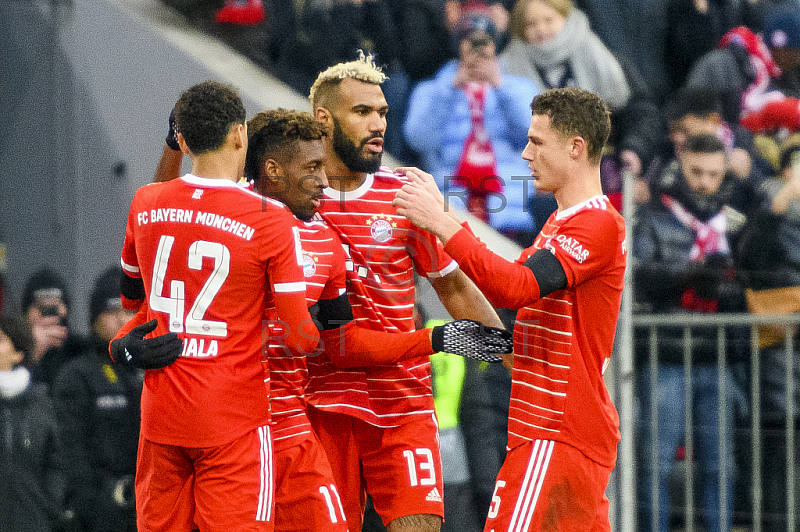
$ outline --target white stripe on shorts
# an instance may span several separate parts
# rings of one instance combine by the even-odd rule
[[[258,507],[256,517],[256,521],[260,521],[267,522],[271,521],[272,515],[274,490],[273,481],[274,483],[272,462],[273,458],[272,439],[268,425],[257,428],[261,445],[260,451],[261,461],[261,482]]]
[[[553,440],[542,440],[538,439],[533,442],[533,448],[526,472],[509,526],[509,532],[523,532],[529,529],[532,518],[551,457],[554,444]]]

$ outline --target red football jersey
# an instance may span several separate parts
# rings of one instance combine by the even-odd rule
[[[280,317],[293,329],[293,342],[303,333],[312,339],[299,345],[312,349],[316,327],[300,329],[311,320],[306,307],[301,249],[292,214],[285,206],[242,188],[229,180],[199,178],[190,174],[172,181],[147,185],[137,190],[130,208],[121,259],[124,270],[129,276],[142,278],[147,299],[147,320],[156,318],[159,324],[153,336],[175,331],[185,343],[180,359],[163,369],[147,371],[142,396],[142,435],[156,443],[192,447],[220,446],[269,421],[270,416],[260,355],[262,348],[261,328],[268,294],[273,292]]]
[[[625,226],[623,219],[605,196],[597,196],[570,208],[552,214],[530,248],[525,249],[514,265],[493,255],[467,231],[461,230],[448,243],[446,248],[494,305],[519,308],[514,329],[514,357],[508,431],[510,448],[535,439],[557,440],[573,446],[598,463],[614,467],[619,437],[619,419],[602,377],[611,354],[620,306],[626,260]],[[557,257],[567,275],[567,287],[539,299],[532,271],[521,265],[539,249],[547,249]]]
[[[429,278],[446,275],[458,266],[443,250],[435,235],[418,228],[397,213],[391,202],[407,180],[383,167],[375,174],[368,174],[364,183],[356,190],[345,193],[328,188],[320,213],[341,239],[346,254],[347,290],[355,319],[360,327],[391,332],[405,332],[414,330],[413,311],[414,301],[414,271]],[[397,426],[411,419],[413,414],[428,416],[434,412],[430,378],[430,363],[427,357],[417,357],[396,364],[346,370],[337,369],[324,355],[308,360],[310,378],[307,390],[310,402],[318,408],[354,416],[379,427]]]
[[[273,440],[277,442],[312,431],[305,413],[306,406],[305,391],[308,375],[305,357],[292,355],[274,341],[269,344],[268,365],[270,376],[270,398],[272,406],[272,418],[275,425],[273,429]],[[336,298],[346,292],[345,258],[344,251],[338,236],[320,218],[307,222],[296,220],[302,247],[303,272],[306,284],[306,302],[309,307],[321,300]],[[269,320],[274,320],[274,306],[269,304],[268,316]]]

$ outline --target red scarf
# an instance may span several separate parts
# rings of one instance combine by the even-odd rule
[[[468,210],[486,222],[489,214],[485,211],[486,197],[489,192],[499,192],[503,191],[503,185],[497,175],[496,158],[488,133],[484,127],[485,103],[488,85],[483,83],[469,82],[463,88],[468,100],[471,118],[471,130],[464,144],[460,158],[455,171],[455,179],[467,188],[469,199]]]

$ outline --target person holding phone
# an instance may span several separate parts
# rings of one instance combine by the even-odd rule
[[[526,78],[509,75],[503,71],[496,55],[500,35],[486,7],[472,6],[463,10],[451,38],[459,58],[446,63],[433,78],[418,83],[410,96],[404,131],[408,145],[422,156],[422,169],[431,173],[448,200],[458,208],[465,208],[523,246],[529,246],[533,238],[534,221],[527,207],[528,199],[536,192],[525,163],[520,157],[528,126],[529,104],[537,92],[535,85]]]
[[[69,332],[68,317],[70,306],[70,300],[65,281],[62,276],[48,266],[32,274],[27,281],[23,292],[21,308],[27,318],[32,333],[33,341],[29,363],[33,380],[44,383],[51,387],[60,369],[72,356],[77,350],[80,340]]]

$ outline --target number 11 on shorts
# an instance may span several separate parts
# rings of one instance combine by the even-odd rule
[[[406,459],[408,467],[410,482],[410,486],[427,486],[436,484],[436,475],[434,467],[432,452],[427,448],[418,448],[414,451],[408,450],[403,451],[403,455]],[[422,476],[422,472],[427,472],[425,477]],[[421,456],[420,460],[416,459]]]
[[[346,520],[342,506],[341,500],[334,484],[330,484],[330,486],[322,486],[318,489],[323,496],[327,505],[331,522],[335,524],[341,520],[341,522],[345,522]]]

